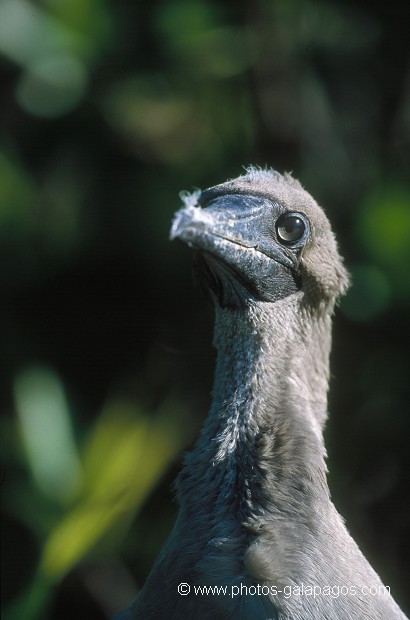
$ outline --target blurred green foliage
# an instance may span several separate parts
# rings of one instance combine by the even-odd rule
[[[189,416],[180,403],[168,398],[161,403],[153,415],[148,415],[135,403],[127,403],[114,399],[108,403],[94,424],[79,456],[71,423],[70,411],[59,379],[51,370],[33,368],[16,377],[15,398],[18,421],[18,436],[14,439],[20,446],[25,463],[33,478],[29,488],[22,486],[16,497],[15,489],[8,485],[5,490],[5,499],[9,512],[19,518],[24,505],[30,510],[22,520],[36,532],[43,551],[33,583],[18,598],[6,614],[6,618],[42,618],[51,591],[67,572],[88,556],[98,544],[100,553],[106,548],[110,549],[121,542],[133,518],[165,469],[181,450],[190,435]],[[38,521],[38,514],[29,515],[40,508],[43,520]]]
[[[261,0],[252,3],[209,0],[160,0],[156,3],[96,0],[0,0],[0,70],[1,74],[0,181],[1,404],[3,524],[3,611],[5,619],[107,618],[127,604],[142,583],[173,522],[176,506],[169,489],[183,449],[191,443],[208,408],[213,365],[211,312],[192,285],[187,251],[166,241],[179,190],[211,185],[237,175],[249,162],[292,171],[328,211],[352,276],[352,285],[336,316],[328,440],[331,491],[353,534],[402,605],[410,605],[406,590],[409,567],[409,380],[407,324],[410,295],[410,174],[409,9],[402,3],[376,4],[365,1]]]

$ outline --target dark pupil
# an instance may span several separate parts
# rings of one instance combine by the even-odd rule
[[[303,220],[301,218],[294,216],[290,216],[285,218],[279,223],[277,228],[280,239],[285,242],[292,242],[300,239],[303,235],[305,227]]]

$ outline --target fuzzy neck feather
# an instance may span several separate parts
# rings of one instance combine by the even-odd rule
[[[208,525],[197,530],[206,534],[203,545],[214,545],[218,556],[234,547],[242,550],[241,558],[232,553],[232,575],[238,574],[238,562],[243,560],[243,550],[275,520],[275,530],[280,529],[281,518],[307,528],[314,528],[323,505],[329,502],[325,471],[322,425],[326,415],[326,400],[328,381],[328,361],[330,345],[330,308],[319,316],[303,306],[303,295],[297,294],[273,304],[254,302],[239,310],[217,308],[214,341],[218,352],[212,406],[196,448],[188,455],[177,484],[181,506],[180,524],[204,521]],[[211,570],[212,555],[208,551],[202,564],[204,571]],[[225,580],[227,570],[226,563],[222,565]]]

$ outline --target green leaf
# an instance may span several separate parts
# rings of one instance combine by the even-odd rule
[[[160,410],[152,417],[144,415],[132,406],[117,402],[112,403],[102,415],[97,424],[84,451],[84,484],[82,498],[54,527],[45,544],[41,567],[42,573],[53,578],[60,578],[87,555],[109,532],[117,529],[124,530],[134,515],[138,511],[172,459],[177,455],[187,439],[187,425],[177,423],[182,419],[174,402],[168,401],[163,403]]]

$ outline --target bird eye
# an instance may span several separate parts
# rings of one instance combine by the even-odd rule
[[[294,213],[285,213],[276,221],[276,230],[279,240],[286,245],[291,245],[303,238],[307,229],[307,224],[304,218],[300,214]]]

